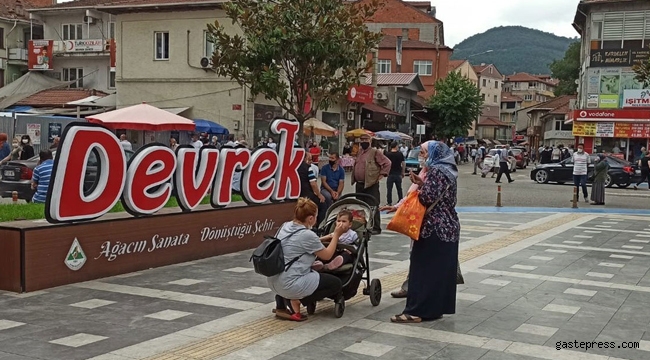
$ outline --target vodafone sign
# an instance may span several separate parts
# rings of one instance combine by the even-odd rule
[[[573,110],[573,120],[578,121],[628,121],[639,122],[644,120],[646,121],[650,121],[650,110],[642,109],[636,110],[624,109],[620,110],[616,109],[609,110],[605,109],[582,109],[582,110]]]
[[[63,131],[51,176],[45,210],[46,219],[51,223],[76,222],[94,219],[106,214],[120,200],[126,211],[134,216],[151,215],[163,208],[170,198],[174,189],[179,206],[185,211],[193,211],[212,188],[210,200],[212,207],[221,208],[230,205],[233,176],[236,170],[242,170],[241,189],[244,200],[249,204],[259,204],[264,202],[297,199],[300,194],[300,181],[297,170],[304,158],[305,150],[293,147],[300,125],[294,121],[279,119],[272,122],[270,130],[281,137],[277,150],[263,148],[254,150],[225,148],[219,150],[208,145],[198,150],[189,145],[180,146],[175,152],[165,145],[158,143],[148,144],[138,150],[127,163],[125,153],[116,136],[108,129],[100,125],[85,123],[72,123]],[[84,181],[87,163],[92,152],[96,153],[98,161],[97,178],[93,187],[84,191]]]

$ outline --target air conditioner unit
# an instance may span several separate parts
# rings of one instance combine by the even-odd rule
[[[86,24],[93,24],[94,22],[94,18],[90,16],[84,16],[83,22]]]
[[[375,93],[375,99],[380,100],[387,100],[388,98],[388,92],[380,91],[376,92]]]
[[[110,51],[111,45],[110,41],[106,41],[104,44],[104,51]]]
[[[347,114],[347,120],[350,121],[354,120],[354,112],[352,111],[348,111]]]

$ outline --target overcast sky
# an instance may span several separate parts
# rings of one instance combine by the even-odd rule
[[[436,17],[444,22],[445,45],[452,47],[467,38],[475,34],[484,32],[489,29],[497,26],[518,25],[541,30],[568,37],[575,37],[579,34],[572,28],[571,24],[577,8],[578,0],[431,0],[437,11]]]

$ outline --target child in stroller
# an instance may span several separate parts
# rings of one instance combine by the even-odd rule
[[[315,261],[312,267],[315,271],[319,271],[326,270],[331,271],[339,268],[344,265],[353,263],[354,259],[352,252],[349,250],[344,248],[340,248],[335,255],[329,262],[325,263],[319,260]],[[353,218],[353,214],[348,210],[342,210],[337,215],[337,223],[340,223],[347,230],[339,238],[338,243],[344,245],[352,246],[357,250],[356,244],[358,237],[356,231],[352,230]],[[332,233],[319,238],[323,241],[330,241],[332,238]]]

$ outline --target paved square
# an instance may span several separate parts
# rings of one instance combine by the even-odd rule
[[[344,351],[364,355],[375,357],[380,357],[387,353],[395,348],[394,346],[390,346],[376,343],[367,342],[363,341],[365,342],[356,343],[344,349]]]
[[[90,299],[92,300],[88,300],[72,304],[70,304],[70,306],[88,309],[93,309],[113,304],[116,302],[112,301],[99,299]]]
[[[180,311],[170,310],[165,310],[153,314],[147,315],[144,317],[155,319],[169,321],[175,320],[187,316],[192,315],[192,313]]]
[[[74,335],[54,340],[50,341],[50,343],[64,346],[76,348],[84,346],[98,342],[107,339],[107,337],[94,335],[90,334],[80,333]]]
[[[0,331],[10,329],[21,326],[25,325],[25,323],[7,320],[4,320],[0,319]]]
[[[169,284],[173,285],[188,286],[204,283],[206,281],[194,279],[180,279],[178,280],[172,281],[167,284]]]

